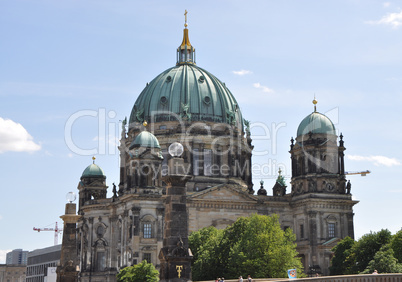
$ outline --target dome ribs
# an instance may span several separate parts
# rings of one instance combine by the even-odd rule
[[[169,112],[178,115],[186,120],[194,122],[198,121],[220,123],[226,123],[237,127],[243,132],[242,116],[236,100],[224,83],[207,71],[193,64],[182,64],[169,69],[160,74],[148,84],[138,97],[130,117],[130,123],[135,122],[142,122],[144,119],[150,122],[155,122],[173,121],[177,118],[169,114]],[[155,115],[151,121],[152,113]]]

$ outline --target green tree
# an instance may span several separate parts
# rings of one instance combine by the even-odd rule
[[[117,275],[117,281],[120,282],[136,282],[140,281],[149,282],[155,282],[159,281],[159,273],[155,268],[153,264],[149,263],[145,260],[140,263],[136,265],[128,267],[121,269],[119,273]]]
[[[235,223],[228,227],[222,232],[212,228],[204,229],[194,232],[190,236],[190,247],[194,253],[193,272],[193,280],[205,280],[212,279],[223,276],[226,278],[237,278],[239,275],[246,276],[250,273],[254,278],[271,277],[286,277],[288,268],[298,268],[298,273],[302,273],[302,265],[296,251],[295,236],[291,229],[284,231],[281,228],[278,220],[278,216],[265,216],[255,214],[249,217],[241,217]]]
[[[402,264],[398,263],[398,261],[394,256],[394,252],[389,244],[382,246],[380,250],[375,254],[373,260],[370,261],[367,267],[361,274],[367,274],[371,273],[375,270],[376,270],[380,273],[398,273],[402,272]]]
[[[365,270],[369,263],[373,259],[375,255],[380,249],[383,245],[390,243],[392,236],[390,231],[386,229],[382,229],[381,231],[377,232],[371,232],[362,236],[353,246],[350,254],[346,260],[346,264],[351,266],[349,274],[356,274],[361,272]]]
[[[349,238],[345,241],[346,238],[340,242],[339,249],[338,245],[332,250],[336,252],[332,261],[331,273],[332,275],[339,274],[356,274],[364,271],[367,267],[370,261],[374,259],[375,254],[379,251],[381,247],[390,243],[392,238],[391,232],[387,229],[383,229],[378,232],[371,232],[362,236],[358,241],[352,244]]]
[[[244,275],[251,274],[256,278],[272,278],[287,277],[287,270],[291,268],[296,268],[300,271],[302,267],[300,260],[297,256],[295,240],[296,239],[291,229],[282,230],[278,220],[278,216],[265,216],[255,214],[247,218],[241,218],[225,230],[225,234],[230,234],[231,238],[235,239],[229,254],[228,268],[229,276],[236,277],[241,273]]]
[[[213,277],[218,273],[220,273],[220,266],[219,259],[217,251],[220,243],[222,239],[223,230],[219,230],[212,226],[210,227],[204,228],[192,233],[189,237],[189,246],[193,254],[192,269],[192,278],[195,280],[205,280],[211,277]]]
[[[394,235],[393,236],[391,240],[391,248],[392,248],[394,252],[394,257],[399,261],[397,262],[402,263],[402,230],[400,230]]]
[[[347,264],[347,258],[350,256],[352,248],[355,244],[355,242],[350,236],[346,237],[337,244],[332,250],[334,252],[334,256],[331,261],[330,272],[331,275],[343,275],[349,273],[352,266],[353,265]]]

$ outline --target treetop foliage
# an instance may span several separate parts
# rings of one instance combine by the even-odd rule
[[[393,235],[388,229],[383,229],[378,232],[371,232],[362,236],[358,241],[355,241],[348,236],[341,241],[332,249],[334,252],[334,256],[332,260],[330,269],[331,275],[353,274],[364,273],[372,273],[375,269],[381,273],[396,273],[402,271],[402,230]]]
[[[159,273],[155,268],[153,264],[149,263],[148,264],[146,260],[143,260],[142,262],[133,266],[123,268],[120,271],[117,275],[117,282],[136,282],[140,281],[147,282],[155,282],[159,281]]]
[[[267,216],[255,214],[249,217],[241,217],[234,223],[223,230],[219,230],[213,227],[204,228],[192,233],[189,238],[190,247],[194,255],[193,262],[192,272],[194,280],[211,280],[222,276],[228,279],[236,278],[240,276],[246,277],[250,275],[255,278],[270,277],[287,277],[287,270],[293,268],[298,268],[298,273],[302,273],[302,265],[296,251],[295,236],[291,229],[281,230],[277,215]]]

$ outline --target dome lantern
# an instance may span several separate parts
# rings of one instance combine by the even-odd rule
[[[187,26],[187,10],[185,10],[185,25],[184,23],[185,28],[183,31],[183,40],[180,46],[178,47],[177,52],[177,65],[184,64],[195,64],[195,49],[191,44],[189,38]]]
[[[318,102],[315,98],[314,96],[314,100],[312,102],[314,105],[314,112],[318,111],[316,110],[316,106]]]

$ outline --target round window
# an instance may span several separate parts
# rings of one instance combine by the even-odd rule
[[[160,102],[164,105],[166,104],[168,100],[167,97],[163,96],[160,98]]]

